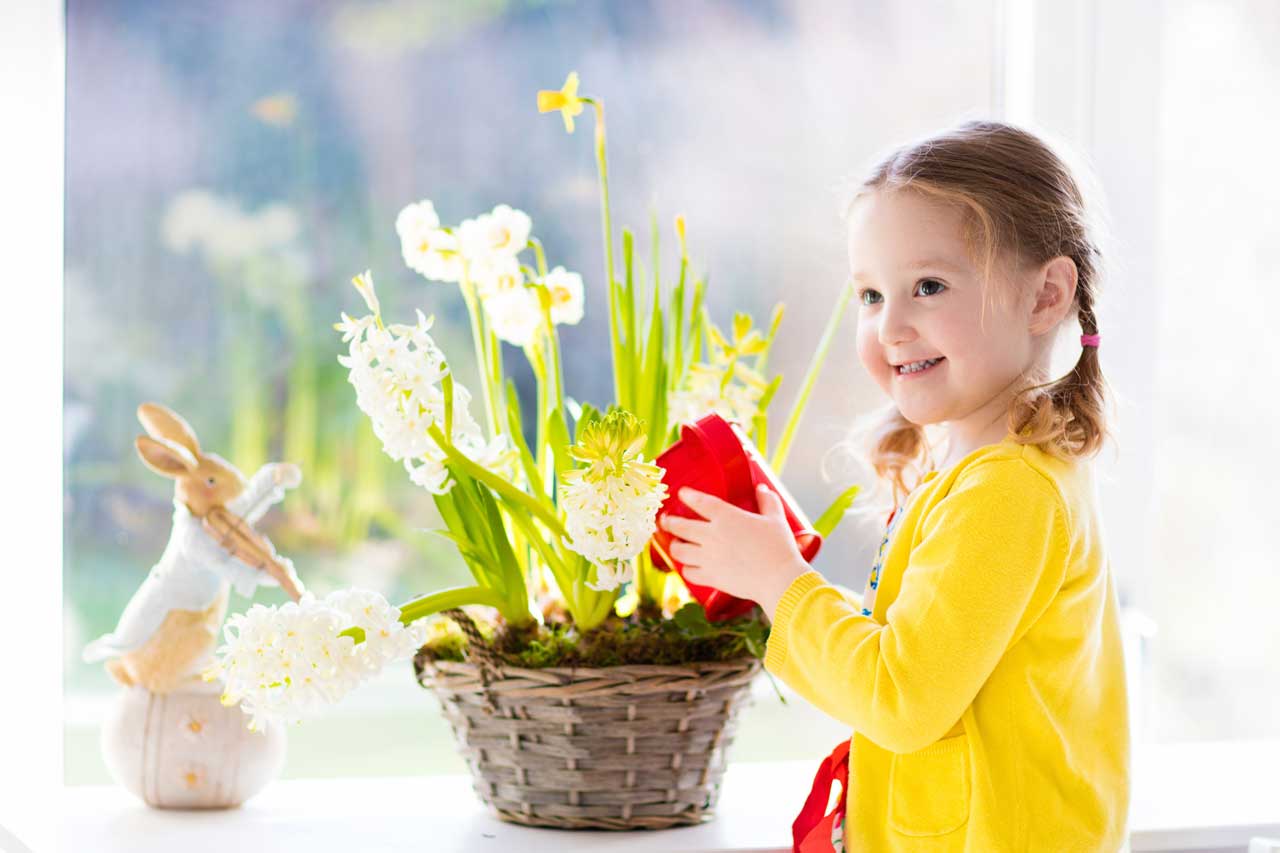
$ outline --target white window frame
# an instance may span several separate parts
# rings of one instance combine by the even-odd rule
[[[1134,743],[1145,741],[1150,715],[1149,691],[1144,683],[1144,640],[1156,632],[1157,624],[1133,603],[1152,579],[1147,560],[1152,524],[1155,366],[1158,362],[1156,315],[1149,307],[1161,298],[1157,228],[1160,199],[1155,153],[1158,149],[1163,6],[1158,0],[1095,1],[1001,0],[998,42],[1004,55],[997,63],[993,101],[998,117],[1048,135],[1082,157],[1100,184],[1108,213],[1109,267],[1099,303],[1099,331],[1103,338],[1101,357],[1111,388],[1120,448],[1110,447],[1096,460],[1099,499],[1109,554],[1120,594],[1131,703],[1131,728]],[[1123,329],[1123,342],[1114,351],[1145,353],[1143,358],[1108,359],[1108,329]],[[1065,355],[1074,363],[1075,342],[1066,342]],[[1125,193],[1106,194],[1105,188],[1125,186]]]
[[[62,781],[61,513],[63,504],[61,471],[63,198],[64,100],[64,5],[56,0],[23,0],[0,4],[0,98],[4,119],[4,139],[0,148],[0,235],[9,300],[5,394],[8,404],[4,427],[6,489],[3,509],[12,559],[4,575],[3,633],[0,654],[6,685],[0,719],[0,847],[6,850],[47,850],[56,847],[57,797]]]

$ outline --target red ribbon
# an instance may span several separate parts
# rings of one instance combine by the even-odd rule
[[[793,853],[819,853],[832,850],[831,838],[834,827],[844,816],[848,786],[850,741],[844,740],[822,762],[815,776],[810,793],[800,813],[793,823]],[[824,815],[833,785],[837,780],[841,786],[841,793],[831,813]]]

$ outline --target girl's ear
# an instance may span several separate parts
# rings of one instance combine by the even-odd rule
[[[157,439],[146,436],[138,436],[135,440],[135,446],[142,461],[151,469],[164,476],[175,478],[194,470],[197,466],[197,461],[190,451],[178,443],[165,439]]]
[[[1069,313],[1074,302],[1078,278],[1078,272],[1075,262],[1068,256],[1057,256],[1041,266],[1033,283],[1036,289],[1034,304],[1029,319],[1029,330],[1033,336],[1043,334],[1056,328]]]

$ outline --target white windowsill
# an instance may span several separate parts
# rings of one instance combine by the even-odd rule
[[[241,849],[251,837],[255,848],[277,853],[362,850],[393,851],[570,851],[607,849],[621,851],[789,851],[790,823],[808,791],[817,761],[737,763],[727,771],[716,819],[701,826],[653,832],[569,832],[513,826],[491,818],[471,789],[469,778],[456,776],[277,781],[239,809],[222,812],[175,812],[149,809],[122,789],[106,786],[65,787],[60,849],[139,853],[180,849],[187,853]],[[1140,745],[1135,752],[1131,820],[1131,851],[1173,851],[1247,845],[1251,836],[1280,833],[1280,741]]]

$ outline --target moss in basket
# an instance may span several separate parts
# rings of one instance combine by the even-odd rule
[[[505,663],[513,667],[538,668],[565,666],[598,667],[641,664],[666,665],[733,660],[748,656],[763,657],[769,629],[759,618],[751,616],[715,623],[708,622],[701,606],[690,602],[676,612],[673,618],[634,615],[625,619],[613,615],[598,627],[583,633],[567,623],[555,621],[522,629],[486,620],[477,622],[481,634],[494,646]],[[466,638],[457,628],[451,628],[425,643],[429,656],[439,660],[465,661]]]

